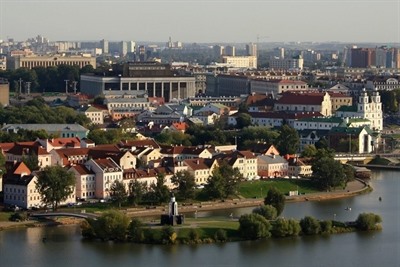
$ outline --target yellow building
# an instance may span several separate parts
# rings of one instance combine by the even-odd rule
[[[64,65],[79,66],[79,68],[89,65],[91,65],[96,69],[96,58],[91,56],[90,54],[75,55],[71,56],[66,56],[63,54],[57,54],[55,55],[47,55],[41,56],[37,55],[25,56],[12,56],[7,58],[7,69],[14,70],[23,67],[29,69],[37,67],[48,67],[53,66]]]

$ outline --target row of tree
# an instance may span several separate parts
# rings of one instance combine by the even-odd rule
[[[51,107],[47,105],[43,98],[39,97],[29,101],[22,106],[12,106],[4,108],[0,108],[0,124],[8,123],[6,124],[17,123],[39,124],[64,123],[77,123],[84,126],[88,125],[90,121],[85,115],[81,113],[77,113],[74,109],[63,106]]]
[[[86,73],[94,73],[95,71],[92,65],[88,65],[80,69],[78,66],[62,65],[57,66],[43,67],[36,67],[31,69],[21,68],[14,70],[0,70],[0,78],[6,78],[10,83],[10,91],[18,92],[19,88],[18,82],[20,79],[24,82],[30,82],[30,88],[31,92],[65,92],[65,80],[69,81],[67,85],[69,90],[73,91],[73,82],[80,81],[80,75]],[[22,93],[26,92],[23,86],[21,89]]]

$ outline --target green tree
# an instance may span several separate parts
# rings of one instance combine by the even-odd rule
[[[226,242],[228,239],[227,232],[223,229],[218,229],[214,234],[214,240],[220,242]]]
[[[321,228],[321,232],[325,234],[328,234],[332,232],[332,228],[333,224],[331,220],[327,220],[325,221],[321,221],[320,224]]]
[[[30,151],[28,155],[24,155],[22,156],[22,160],[27,167],[32,171],[35,171],[39,169],[39,162],[38,157],[34,151]]]
[[[258,214],[262,216],[268,220],[275,220],[277,217],[277,212],[276,208],[271,205],[262,205],[262,206],[255,208],[254,208],[252,212]]]
[[[42,198],[42,200],[45,204],[53,206],[54,210],[57,210],[60,202],[65,201],[74,191],[75,181],[75,177],[73,173],[68,171],[64,168],[58,165],[53,166],[49,166],[45,167],[42,171],[38,173],[38,177],[36,183],[36,187],[38,191]]]
[[[280,130],[280,134],[277,141],[277,149],[280,151],[281,155],[291,154],[295,154],[299,150],[300,144],[300,138],[298,133],[296,129],[293,128],[288,125],[283,125]]]
[[[382,219],[380,216],[373,213],[360,213],[356,221],[356,224],[357,228],[364,231],[375,230],[379,229],[378,223],[379,225],[382,221]]]
[[[273,206],[276,209],[278,217],[283,211],[285,206],[285,195],[278,190],[277,188],[273,187],[269,189],[267,195],[264,200],[264,204]]]
[[[321,231],[321,226],[318,220],[313,217],[309,216],[307,216],[300,220],[300,224],[302,232],[306,235],[312,235],[319,234]]]
[[[337,186],[344,187],[346,184],[347,178],[343,167],[341,163],[337,161],[330,157],[325,156],[320,158],[315,158],[312,164],[313,179],[321,189],[325,190],[329,190],[334,187],[339,187]]]
[[[198,241],[200,237],[199,233],[197,229],[191,228],[188,233],[188,237],[189,241],[196,242]]]
[[[239,219],[239,231],[242,237],[253,240],[256,239],[266,238],[271,236],[271,235],[270,231],[271,227],[270,223],[262,216],[258,214],[248,214],[242,215]]]
[[[144,237],[143,224],[138,218],[133,218],[129,225],[128,229],[128,233],[129,239],[133,241],[133,242],[137,242],[139,243],[144,241]]]
[[[245,113],[241,113],[237,116],[236,121],[237,122],[236,126],[238,129],[242,129],[251,125],[251,116],[249,114]]]
[[[182,171],[180,171],[173,175],[171,179],[171,182],[176,186],[178,191],[178,195],[183,199],[193,199],[195,195],[195,187],[196,183],[195,182],[195,178],[193,174],[186,170]]]
[[[118,241],[125,241],[127,238],[128,228],[130,223],[130,219],[126,215],[119,211],[115,210],[111,210],[103,213],[97,220],[89,219],[88,221],[91,228],[85,230],[86,234],[87,233],[93,232],[93,237],[105,241],[111,240]]]
[[[112,201],[119,205],[117,206],[121,209],[121,205],[127,200],[128,196],[125,186],[123,182],[118,180],[115,180],[112,184],[110,188],[110,195],[112,199]]]
[[[301,229],[299,222],[293,219],[289,219],[289,220],[283,218],[279,218],[273,223],[271,232],[273,237],[279,237],[296,236],[300,233]]]
[[[229,195],[233,195],[237,193],[238,185],[239,187],[240,182],[244,180],[242,175],[237,168],[233,168],[227,163],[223,161],[219,167],[215,168],[205,187],[205,191],[209,196],[211,198],[220,198],[222,199],[228,197]]]
[[[315,145],[306,145],[303,150],[301,154],[301,157],[308,157],[312,158],[316,156],[317,152],[317,147],[316,149]]]
[[[129,189],[129,196],[128,198],[131,204],[132,204],[135,206],[139,204],[142,200],[144,196],[147,192],[147,183],[142,183],[137,180],[135,180],[130,184]]]
[[[170,192],[168,188],[165,184],[165,174],[163,173],[159,173],[156,177],[157,181],[155,184],[151,184],[147,199],[151,201],[153,201],[157,203],[164,203],[169,201],[170,197]]]
[[[172,226],[168,225],[165,226],[164,225],[161,231],[161,238],[163,243],[166,244],[174,244],[176,240],[177,236],[177,234]]]

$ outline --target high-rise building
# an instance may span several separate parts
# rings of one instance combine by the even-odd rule
[[[251,44],[247,44],[246,47],[246,52],[248,56],[256,56],[257,58],[257,45],[253,43],[249,43]]]
[[[233,46],[226,46],[225,49],[224,55],[229,56],[233,56],[234,58],[235,54],[235,47]]]
[[[276,47],[278,48],[274,48],[273,51],[273,57],[277,59],[284,59],[285,57],[285,51],[283,47]]]
[[[127,42],[123,41],[120,42],[119,53],[121,57],[122,57],[126,55],[128,50],[128,46]]]
[[[100,41],[100,45],[102,49],[104,54],[108,54],[109,52],[109,44],[107,40],[103,39]]]
[[[135,53],[136,51],[136,43],[133,41],[128,41],[127,44],[127,52],[130,53]]]
[[[214,45],[213,48],[214,54],[219,57],[220,56],[224,55],[224,47],[219,45]]]
[[[373,55],[375,54],[372,48],[352,48],[351,51],[351,63],[350,67],[361,68],[366,68],[370,67],[373,63]]]

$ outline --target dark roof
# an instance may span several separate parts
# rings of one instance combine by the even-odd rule
[[[277,101],[277,104],[293,104],[312,105],[321,105],[322,102],[324,98],[325,93],[306,93],[302,94],[290,93],[286,92],[288,93],[283,93],[281,98]]]

